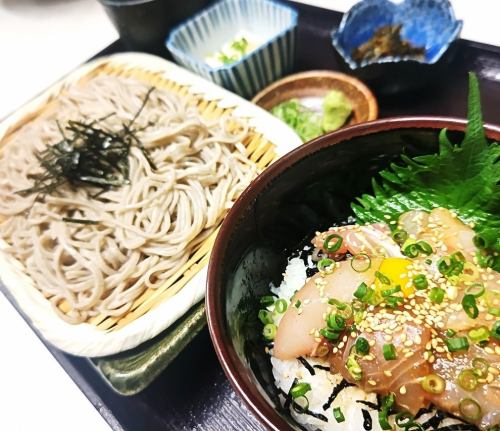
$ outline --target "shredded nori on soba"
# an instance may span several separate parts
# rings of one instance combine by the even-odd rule
[[[68,217],[63,217],[62,220],[69,223],[74,223],[81,224],[92,225],[99,224],[99,221],[87,219],[80,219]]]
[[[419,418],[425,414],[430,413],[435,409],[434,405],[430,403],[429,407],[425,408],[421,408],[417,413],[414,418],[415,420]]]
[[[151,87],[144,97],[141,106],[132,119],[126,124],[122,124],[122,129],[117,132],[108,131],[98,125],[113,114],[88,122],[71,120],[63,127],[57,123],[62,139],[36,155],[43,172],[29,176],[34,182],[32,187],[15,192],[23,196],[27,196],[36,193],[42,196],[55,192],[61,185],[69,184],[74,187],[86,186],[101,189],[105,191],[113,187],[120,187],[129,183],[129,162],[128,158],[131,147],[135,145],[141,150],[152,169],[156,168],[149,155],[136,135],[141,129],[133,129],[134,123],[144,108],[154,87]]]
[[[368,431],[372,430],[373,424],[372,419],[370,414],[367,410],[363,409],[361,410],[363,417],[363,425],[364,429]]]
[[[310,374],[314,376],[315,375],[315,371],[313,367],[309,364],[307,360],[301,356],[296,359],[309,371]]]
[[[332,393],[325,404],[323,406],[323,410],[327,410],[341,391],[349,387],[354,386],[354,384],[349,383],[347,380],[343,379],[338,385],[334,387]]]

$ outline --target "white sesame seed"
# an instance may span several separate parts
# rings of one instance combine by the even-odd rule
[[[403,395],[407,393],[406,387],[405,386],[401,386],[399,391],[401,395],[402,394]]]

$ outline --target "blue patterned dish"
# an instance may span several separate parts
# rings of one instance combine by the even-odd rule
[[[297,13],[292,9],[269,0],[222,0],[174,29],[167,40],[166,45],[176,62],[198,74],[248,99],[270,83],[291,72],[293,68],[297,22]],[[261,40],[260,46],[232,64],[215,67],[209,66],[205,61],[206,56],[218,50],[241,30],[257,35]]]
[[[423,85],[425,78],[432,70],[432,65],[439,63],[452,42],[457,39],[462,28],[463,22],[455,18],[451,4],[448,0],[406,0],[397,4],[387,0],[363,0],[356,4],[345,14],[339,27],[332,32],[332,43],[347,70],[363,79],[371,81],[378,80],[380,84],[384,84],[382,90],[399,90],[403,87],[413,87],[417,84]],[[365,61],[359,64],[354,61],[351,54],[353,50],[369,40],[377,29],[382,26],[392,24],[402,24],[401,39],[409,40],[414,46],[425,46],[425,57],[421,59],[394,56],[381,58],[374,61]],[[389,74],[391,82],[381,79],[381,74]],[[408,74],[413,75],[408,81],[414,81],[406,83],[402,80],[408,78]]]

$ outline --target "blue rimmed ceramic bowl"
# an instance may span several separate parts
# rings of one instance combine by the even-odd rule
[[[208,79],[246,98],[250,98],[267,85],[292,71],[295,57],[295,40],[297,24],[297,13],[292,9],[269,0],[223,0],[187,21],[172,31],[166,43],[168,49],[179,64]],[[209,66],[205,60],[207,56],[221,49],[224,44],[232,40],[241,31],[254,35],[260,40],[260,46],[232,64],[215,67]]]
[[[347,71],[366,81],[380,93],[392,93],[424,86],[430,78],[443,71],[443,66],[451,60],[450,45],[458,38],[463,25],[462,21],[456,19],[449,0],[404,0],[398,4],[387,0],[363,0],[356,4],[345,14],[339,28],[332,32],[332,43],[341,59],[341,63]],[[402,24],[401,39],[410,41],[414,46],[421,46],[425,48],[425,57],[421,59],[393,56],[385,57],[372,61],[364,61],[358,64],[352,57],[353,50],[371,39],[377,29],[383,26]]]

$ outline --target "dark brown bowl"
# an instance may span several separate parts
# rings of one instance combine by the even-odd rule
[[[284,156],[261,174],[244,192],[227,215],[216,240],[209,264],[206,301],[210,333],[221,364],[232,385],[264,425],[273,430],[283,430],[298,427],[279,403],[278,393],[274,386],[269,358],[265,353],[261,334],[262,326],[257,317],[259,306],[258,297],[268,292],[270,282],[279,283],[289,254],[315,231],[345,220],[351,213],[350,204],[357,195],[370,191],[370,179],[392,161],[397,161],[403,151],[410,156],[437,152],[438,134],[442,128],[449,128],[452,141],[459,142],[465,127],[465,121],[456,119],[412,117],[380,120],[346,128],[318,138]],[[500,140],[500,127],[486,126],[487,138]]]

